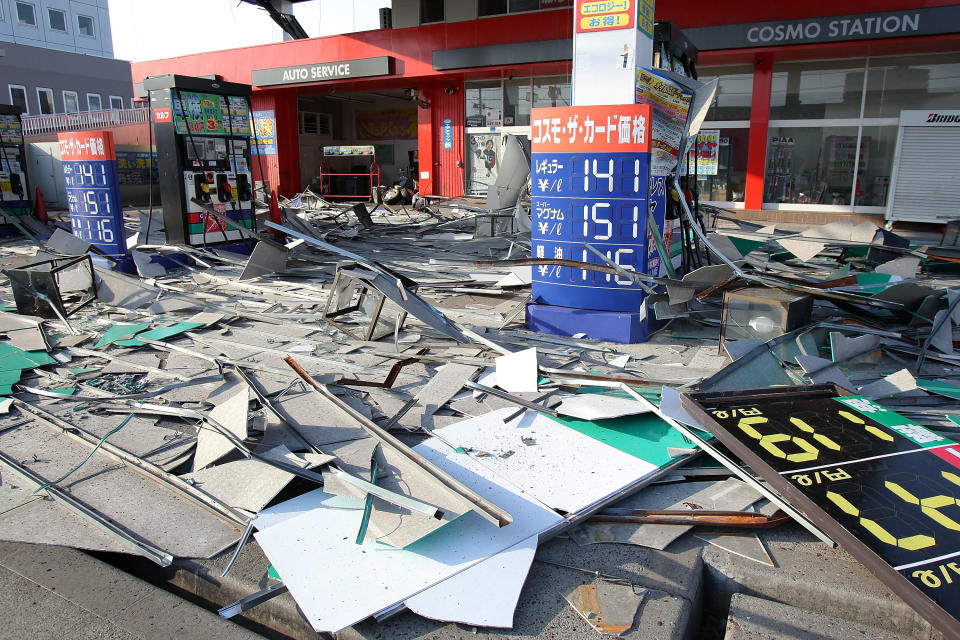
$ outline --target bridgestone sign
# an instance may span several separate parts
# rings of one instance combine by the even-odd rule
[[[952,33],[960,31],[960,5],[850,15],[767,22],[749,23],[687,29],[683,31],[700,50],[710,50],[863,40]]]
[[[251,74],[251,84],[255,86],[265,86],[308,83],[339,79],[391,75],[394,67],[393,58],[388,56],[371,58],[326,62],[276,68],[253,70]]]

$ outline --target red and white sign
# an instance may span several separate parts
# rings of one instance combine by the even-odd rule
[[[154,108],[153,113],[154,122],[159,123],[168,123],[173,121],[172,109],[168,107],[163,108]]]
[[[111,131],[86,131],[82,132],[74,132],[58,133],[61,161],[112,161],[116,159],[113,135]]]
[[[203,211],[200,215],[204,222],[204,227],[206,232],[212,232],[221,231],[229,227],[226,225],[212,215],[208,215]],[[222,217],[227,217],[227,213],[226,204],[222,203],[215,203],[211,205]]]
[[[554,152],[614,152],[649,152],[651,147],[651,129],[652,109],[650,105],[627,104],[623,105],[606,105],[538,108],[531,111],[531,149],[533,153]]]

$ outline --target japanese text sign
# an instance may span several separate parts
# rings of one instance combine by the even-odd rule
[[[576,7],[576,32],[586,32],[633,28],[636,11],[636,0],[577,0]]]
[[[531,116],[531,135],[532,153],[543,153],[587,152],[591,153],[650,152],[650,142],[652,109],[650,105],[598,105],[533,109]]]

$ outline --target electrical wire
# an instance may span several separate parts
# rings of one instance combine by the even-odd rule
[[[101,438],[97,444],[83,460],[58,479],[44,483],[33,492],[33,495],[53,485],[58,484],[82,467],[96,452],[109,437],[124,427],[128,422],[136,416],[131,412],[119,425],[111,430]]]

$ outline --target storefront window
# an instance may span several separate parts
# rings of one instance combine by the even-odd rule
[[[785,128],[770,127],[767,143],[767,152],[763,202],[776,203],[850,205],[857,151],[857,127],[819,127]],[[861,160],[867,159],[862,149]]]
[[[860,118],[865,70],[865,60],[845,60],[834,62],[775,63],[773,69],[770,116],[770,120],[802,119]]]
[[[508,0],[478,0],[478,16],[482,17],[485,16],[500,15],[508,13],[512,13],[536,10],[541,8],[541,4],[540,0]],[[550,8],[549,4],[545,8]]]
[[[503,126],[530,126],[530,111],[532,102],[531,77],[509,79],[504,81],[504,111]]]
[[[719,78],[718,90],[714,104],[710,109],[707,116],[707,120],[749,120],[752,100],[753,76],[753,68],[749,65],[740,65],[725,67],[709,67],[701,68],[698,79],[706,83],[714,78]]]
[[[570,76],[556,76],[552,77],[533,78],[533,107],[536,108],[570,106],[571,102],[571,85]]]
[[[697,180],[699,199],[703,201],[730,202],[744,202],[749,132],[749,128],[712,129],[706,124],[697,140],[698,149]]]
[[[502,126],[503,99],[500,80],[465,83],[464,93],[465,97],[465,114],[467,127],[490,126]]]
[[[498,174],[500,134],[494,133],[478,133],[466,135],[468,161],[467,194],[478,195],[486,194],[488,188],[494,184]]]
[[[859,179],[857,183],[855,205],[886,207],[895,150],[897,141],[898,129],[895,125],[884,127],[863,127],[861,137],[861,159],[858,173]]]
[[[487,16],[505,14],[507,13],[507,0],[478,0],[478,16],[482,17]]]
[[[956,109],[956,97],[960,90],[960,53],[915,56],[870,58],[865,109],[864,117],[898,117],[901,110],[920,109]]]

